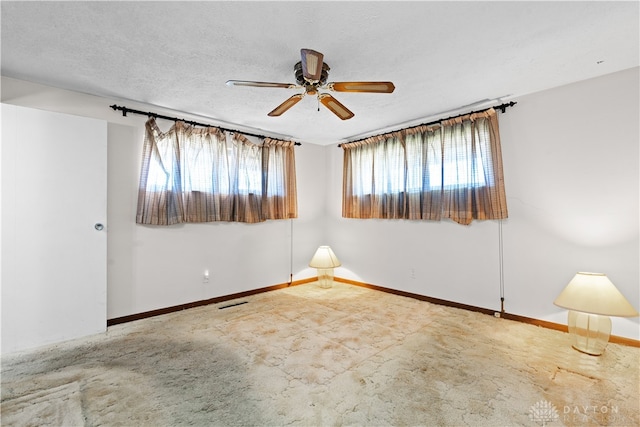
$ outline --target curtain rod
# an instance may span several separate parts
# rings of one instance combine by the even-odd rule
[[[114,104],[109,107],[116,111],[122,111],[122,115],[126,118],[127,113],[131,113],[151,117],[169,120],[174,122],[181,121],[188,124],[196,126],[209,127],[214,127],[224,131],[246,135],[255,137],[260,138],[272,138],[262,135],[256,134],[235,130],[198,122],[182,119],[176,117],[172,117],[151,112],[146,112],[138,110],[132,109],[122,106],[118,106]],[[294,142],[294,145],[299,146],[303,145],[299,142]],[[272,139],[278,139],[277,137]]]
[[[511,100],[511,102],[501,104],[497,106],[489,107],[474,111],[468,112],[454,116],[437,120],[427,123],[412,126],[394,131],[387,132],[380,134],[358,139],[351,141],[345,143],[349,143],[361,141],[366,140],[366,139],[389,134],[405,129],[409,129],[421,126],[428,126],[440,123],[440,122],[480,112],[485,111],[491,108],[498,110],[502,110],[500,111],[505,114],[506,108],[512,107],[518,103]],[[342,146],[342,144],[338,144],[338,148]]]

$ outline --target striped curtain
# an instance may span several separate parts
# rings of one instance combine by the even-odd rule
[[[161,132],[153,118],[147,121],[139,186],[136,222],[140,224],[164,225],[225,221],[254,223],[272,219],[297,218],[294,142],[266,139],[262,145],[255,144],[239,133],[230,134],[213,127],[197,128],[179,121],[166,132]]]
[[[508,217],[504,184],[500,138],[496,110],[490,109],[483,112],[458,117],[429,126],[420,126],[351,143],[341,144],[344,150],[342,216],[346,218],[371,218],[437,220],[448,218],[461,224],[469,224],[475,219],[503,219]]]

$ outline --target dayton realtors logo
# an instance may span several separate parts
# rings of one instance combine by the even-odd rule
[[[541,400],[530,407],[529,412],[529,416],[531,420],[543,426],[545,426],[547,423],[555,421],[559,419],[559,415],[554,405],[550,402]]]
[[[625,420],[628,421],[625,416],[619,413],[619,407],[615,405],[603,405],[599,406],[593,405],[564,405],[559,413],[558,409],[550,401],[541,400],[530,407],[529,412],[529,418],[538,425],[545,426],[550,423],[557,421],[570,424],[595,422],[601,425],[610,425],[614,424],[626,425]]]

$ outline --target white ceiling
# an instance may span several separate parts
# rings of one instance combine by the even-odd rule
[[[325,145],[410,126],[501,101],[514,99],[518,96],[638,66],[639,62],[639,2],[594,2],[433,2],[429,1],[271,2],[220,1],[216,2],[91,2],[1,1],[2,75],[115,99],[135,101],[181,113],[202,116],[200,121],[260,134]],[[293,65],[300,60],[301,47],[321,51],[330,67],[329,81],[391,80],[397,88],[393,94],[331,93],[356,114],[354,118],[343,122],[309,95],[279,118],[267,117],[267,113],[297,91],[284,89],[225,86],[228,79],[295,83]]]

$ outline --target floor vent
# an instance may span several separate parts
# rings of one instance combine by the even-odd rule
[[[248,303],[248,301],[241,301],[243,302],[239,302],[223,306],[220,306],[219,309],[224,309],[240,305]]]

